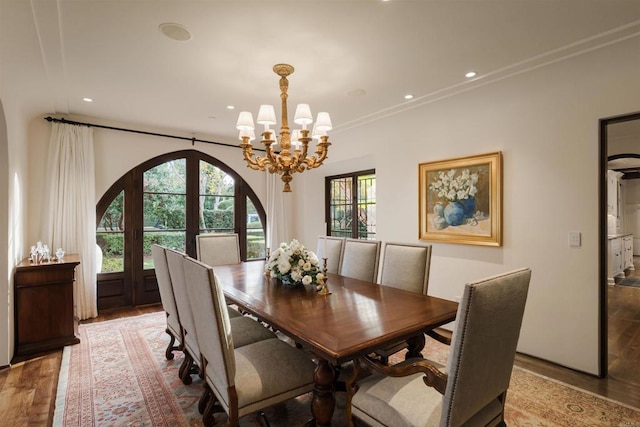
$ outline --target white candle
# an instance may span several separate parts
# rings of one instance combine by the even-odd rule
[[[327,223],[324,223],[325,237],[324,236],[323,249],[323,257],[326,258],[327,258],[327,252],[326,248],[327,240]]]

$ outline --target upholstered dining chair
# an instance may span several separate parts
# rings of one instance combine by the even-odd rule
[[[344,248],[345,238],[341,237],[323,236],[318,237],[316,253],[322,267],[323,257],[327,257],[327,272],[330,273],[337,274],[340,270],[340,264]]]
[[[167,360],[172,360],[174,357],[173,351],[183,351],[183,340],[182,329],[179,317],[168,267],[165,251],[165,248],[154,243],[151,247],[156,276],[161,300],[162,307],[166,314],[167,320],[166,332],[170,337],[170,341],[165,351],[165,356]],[[178,345],[174,345],[177,339]]]
[[[184,270],[185,254],[171,249],[166,249],[166,256],[178,311],[181,321],[182,331],[184,338],[183,345],[184,358],[178,372],[180,377],[184,384],[190,384],[192,381],[191,374],[203,374],[199,369],[201,356],[199,343],[196,337],[196,327],[187,291],[188,287],[197,286],[185,279]],[[237,337],[235,345],[240,346],[276,337],[273,333],[251,318],[239,315],[232,317],[228,314],[236,311],[225,305],[228,316],[231,320],[231,327]]]
[[[432,247],[431,245],[424,245],[404,243],[386,242],[382,250],[382,258],[379,283],[384,286],[388,286],[422,294],[427,296]],[[381,349],[376,350],[376,353],[384,364],[388,364],[388,358],[393,354],[407,347],[407,342],[403,341],[394,344],[388,345]]]
[[[446,368],[430,361],[418,358],[410,359],[393,366],[386,366],[374,358],[366,356],[358,359],[352,376],[348,382],[347,417],[353,426],[350,414],[374,426],[505,426],[504,417],[505,400],[513,366],[531,275],[530,269],[526,268],[467,284],[459,306]],[[359,380],[361,364],[375,372],[369,376]]]
[[[340,265],[340,275],[356,279],[372,282],[377,282],[378,269],[381,243],[382,242],[374,240],[367,240],[346,238],[345,240],[342,258]]]
[[[197,259],[206,264],[212,266],[231,264],[236,264],[241,262],[238,234],[200,234],[196,236],[196,243]]]
[[[190,258],[185,258],[184,270],[187,281],[191,283],[188,289],[202,355],[202,365],[206,384],[201,401],[207,403],[203,415],[203,422],[206,426],[215,424],[213,413],[219,408],[223,409],[228,416],[227,426],[238,426],[241,417],[308,392],[313,389],[315,364],[308,358],[306,354],[277,338],[269,339],[241,347],[235,345],[235,337],[225,305],[225,298],[212,267]]]

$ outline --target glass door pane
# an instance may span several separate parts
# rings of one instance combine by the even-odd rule
[[[144,172],[143,179],[143,269],[150,269],[154,268],[151,252],[151,245],[155,243],[184,252],[186,239],[186,159],[177,159],[159,165]]]
[[[205,161],[200,160],[199,183],[199,230],[200,234],[214,233],[234,233],[235,229],[235,183],[234,179],[219,168]]]
[[[253,203],[249,197],[246,198],[247,214],[246,226],[247,246],[247,260],[264,258],[266,256],[265,241],[265,235],[262,222]]]
[[[102,217],[96,231],[96,242],[102,253],[102,262],[97,265],[97,273],[101,273],[120,272],[124,271],[124,234],[125,230],[124,211],[124,191],[121,191],[113,200]]]

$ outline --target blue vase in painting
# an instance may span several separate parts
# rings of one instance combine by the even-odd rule
[[[463,206],[460,202],[451,202],[444,208],[444,217],[447,222],[451,226],[457,226],[463,223],[465,219],[465,214]]]
[[[462,205],[465,217],[466,218],[471,218],[474,216],[476,205],[476,201],[475,197],[469,197],[466,199],[461,200],[458,202]]]

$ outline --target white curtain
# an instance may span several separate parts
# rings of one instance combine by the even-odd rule
[[[266,204],[267,227],[266,246],[272,251],[276,249],[282,242],[290,242],[290,232],[288,226],[288,220],[285,196],[289,193],[283,193],[283,184],[278,174],[265,172],[266,176],[267,199]]]
[[[67,254],[75,253],[79,255],[81,263],[76,269],[74,288],[74,306],[75,316],[82,320],[97,316],[96,253],[95,172],[93,138],[93,129],[83,126],[53,123],[49,146],[45,193],[48,198],[43,216],[44,220],[43,231],[43,243],[48,244],[52,252],[61,247]]]

